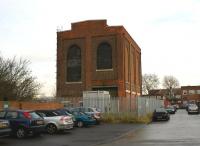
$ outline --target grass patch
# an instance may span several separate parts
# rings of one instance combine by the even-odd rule
[[[148,114],[145,116],[141,116],[139,118],[136,114],[132,113],[104,113],[102,117],[102,122],[109,123],[140,123],[147,124],[151,122],[152,120],[152,114]]]

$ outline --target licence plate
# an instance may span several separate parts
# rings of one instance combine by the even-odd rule
[[[1,123],[0,124],[0,128],[7,128],[8,127],[7,124]]]
[[[37,121],[36,123],[39,125],[43,125],[44,124],[43,121]]]

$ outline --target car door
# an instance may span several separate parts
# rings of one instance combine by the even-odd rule
[[[11,128],[13,129],[11,130],[17,129],[18,125],[19,125],[19,121],[17,120],[18,118],[18,113],[15,111],[8,111],[5,116],[5,119],[9,120]]]
[[[28,120],[24,117],[23,113],[15,111],[8,111],[6,115],[6,119],[10,121],[11,128],[14,130],[15,130],[19,128],[23,128],[21,127],[25,128],[28,128],[30,125],[30,120]]]

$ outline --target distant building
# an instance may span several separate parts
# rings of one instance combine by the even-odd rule
[[[170,94],[170,91],[167,89],[158,89],[150,90],[149,92],[149,96],[153,96],[158,98],[158,97],[162,99],[164,99],[164,105],[166,106],[170,104],[177,104],[181,106],[182,106],[181,92],[181,88],[176,88],[172,90]]]
[[[123,26],[108,26],[106,20],[91,20],[87,21],[79,22],[71,24],[71,30],[57,32],[57,97],[63,97],[67,99],[76,101],[81,100],[83,91],[89,91],[102,90],[109,91],[112,97],[124,97],[120,100],[122,100],[136,104],[136,97],[141,95],[141,50],[139,47]]]
[[[149,95],[154,96],[166,97],[168,99],[181,99],[181,88],[174,88],[176,89],[172,89],[171,94],[170,96],[170,91],[167,89],[157,89],[151,90],[149,91]]]
[[[166,89],[159,89],[151,90],[149,93],[149,95],[153,96],[157,96],[166,97],[167,100],[168,98],[168,102],[169,101],[173,104],[175,104],[184,105],[190,102],[196,103],[200,103],[200,86],[181,86],[181,88],[176,88],[172,90],[172,94],[170,98],[169,91]]]
[[[181,87],[182,95],[182,100],[185,102],[197,102],[195,103],[200,102],[200,86],[183,86]]]

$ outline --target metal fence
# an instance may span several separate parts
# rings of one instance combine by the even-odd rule
[[[164,106],[164,101],[159,98],[152,96],[146,96],[142,97],[138,97],[137,102],[138,102],[137,105],[138,105],[137,108],[137,112],[138,116],[144,116],[148,114],[148,113],[152,113],[156,108]]]
[[[99,94],[98,92],[98,96],[94,95],[85,97],[81,100],[81,98],[69,98],[72,100],[67,100],[60,98],[55,99],[53,100],[61,103],[64,104],[65,107],[75,107],[79,106],[90,107],[94,107],[99,108],[102,112],[111,113],[121,113],[130,112],[138,115],[139,116],[144,116],[148,114],[148,113],[152,113],[155,109],[164,105],[163,99],[162,101],[160,97],[151,96],[147,96],[131,97],[133,98],[127,97],[113,97],[101,96],[100,92]],[[50,101],[46,101],[44,102],[48,102]],[[40,101],[43,102],[45,101]]]
[[[138,115],[139,116],[144,116],[148,114],[148,113],[152,113],[156,108],[163,106],[164,102],[160,98],[153,96],[139,96],[141,97],[136,97],[132,99],[125,97],[119,97],[103,98],[99,97],[91,98],[85,98],[83,101],[83,106],[88,107],[95,107],[101,109],[102,112],[111,113],[119,113],[130,112]]]

